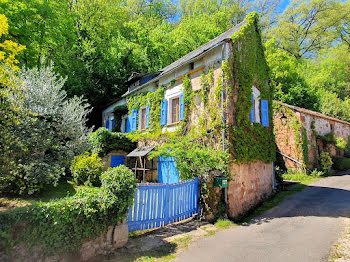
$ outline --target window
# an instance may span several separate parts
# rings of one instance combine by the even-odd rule
[[[140,123],[141,130],[147,129],[146,128],[146,108],[142,108],[141,111],[141,119],[140,117],[141,121],[141,125]]]
[[[179,97],[172,99],[171,104],[171,123],[175,123],[179,122]]]

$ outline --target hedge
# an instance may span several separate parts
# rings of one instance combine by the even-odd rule
[[[41,203],[0,213],[0,250],[11,250],[11,247],[19,242],[26,243],[28,248],[35,246],[40,247],[44,253],[49,255],[54,254],[68,252],[76,250],[87,240],[96,238],[110,226],[114,225],[125,218],[127,214],[128,208],[132,203],[137,182],[132,171],[123,165],[110,169],[103,173],[101,177],[102,188],[86,188],[79,190],[74,196],[47,203]]]
[[[333,163],[334,161],[333,167],[334,169],[343,171],[348,170],[350,170],[350,158],[342,157],[336,157],[334,158],[333,159]]]

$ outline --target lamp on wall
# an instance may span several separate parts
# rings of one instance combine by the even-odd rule
[[[280,117],[281,123],[284,127],[285,125],[286,127],[287,121],[288,120],[286,115],[285,114],[283,110],[282,111],[282,116]]]

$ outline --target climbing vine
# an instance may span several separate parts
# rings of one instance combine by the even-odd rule
[[[265,99],[272,102],[272,89],[269,84],[269,70],[264,55],[264,51],[260,35],[261,33],[258,26],[258,13],[252,12],[246,17],[246,22],[231,38],[233,42],[233,56],[229,64],[231,68],[233,83],[227,86],[231,89],[228,93],[232,97],[235,102],[234,111],[235,109],[235,120],[229,128],[231,140],[231,152],[237,162],[245,162],[258,160],[262,160],[266,162],[271,162],[275,160],[275,151],[274,136],[272,130],[272,106],[269,102],[269,127],[265,127],[258,123],[252,123],[249,118],[250,111],[253,105],[251,99],[252,87],[255,86],[260,90],[260,99]]]

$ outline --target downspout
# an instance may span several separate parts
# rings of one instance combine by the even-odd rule
[[[222,119],[222,147],[224,152],[225,150],[225,144],[226,120],[225,109],[224,107],[225,95],[224,82],[225,77],[224,75],[225,73],[223,69],[222,71],[222,84],[221,97],[221,101]],[[226,54],[226,42],[224,42],[224,43],[222,46],[222,67],[224,63],[224,62],[226,59],[225,52]]]
[[[221,100],[222,120],[222,147],[224,152],[225,150],[225,142],[226,122],[226,116],[225,112],[224,103],[226,95],[225,93],[226,89],[224,83],[225,76],[224,75],[225,73],[223,69],[222,70],[222,81]],[[228,189],[226,188],[224,188],[224,192],[225,206],[226,210],[225,211],[225,216],[227,219],[228,207]],[[224,62],[226,59],[226,47],[227,43],[225,41],[222,46],[222,68],[224,63]]]

